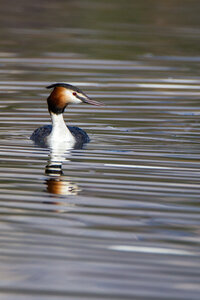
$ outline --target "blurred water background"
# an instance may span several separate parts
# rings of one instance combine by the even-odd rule
[[[198,300],[200,292],[200,265],[199,261],[200,209],[200,50],[200,2],[195,0],[135,0],[37,1],[0,1],[0,157],[0,300],[47,299],[119,299]],[[66,123],[76,125],[87,131],[92,141],[83,149],[76,149],[67,154],[61,170],[56,174],[44,172],[50,158],[49,149],[37,147],[28,139],[34,129],[50,122],[46,104],[47,91],[44,87],[51,83],[64,81],[76,85],[93,98],[105,103],[105,107],[97,108],[85,105],[71,107],[65,114]]]

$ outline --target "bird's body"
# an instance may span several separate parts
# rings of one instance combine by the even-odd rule
[[[50,135],[52,131],[52,125],[45,125],[41,127],[36,129],[32,134],[30,138],[32,140],[36,143],[44,147],[48,145],[48,138]],[[73,137],[75,141],[75,146],[79,148],[84,144],[89,142],[90,140],[89,136],[88,135],[85,131],[78,127],[74,126],[67,126],[68,131],[69,130]]]
[[[67,143],[72,145],[72,147],[80,147],[84,144],[89,142],[89,137],[85,131],[78,127],[72,126],[66,126],[63,116],[63,113],[67,105],[71,103],[79,103],[83,102],[94,105],[101,105],[100,103],[92,100],[87,96],[79,89],[71,85],[63,83],[58,83],[52,85],[46,88],[54,88],[47,100],[49,112],[52,120],[52,125],[46,125],[36,129],[32,134],[30,138],[32,140],[37,144],[41,146],[51,146],[54,144]]]

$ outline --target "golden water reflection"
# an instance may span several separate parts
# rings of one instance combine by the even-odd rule
[[[48,175],[48,179],[46,181],[46,191],[52,194],[63,195],[73,195],[71,196],[77,195],[80,190],[80,189],[77,184],[71,181],[70,178],[63,176],[62,165],[63,164],[54,165],[48,164],[45,169],[45,174]]]

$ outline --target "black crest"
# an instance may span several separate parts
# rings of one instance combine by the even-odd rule
[[[57,87],[62,87],[72,90],[76,92],[84,94],[83,93],[79,88],[78,88],[72,85],[65,83],[55,83],[53,84],[48,86],[45,88],[49,89]]]

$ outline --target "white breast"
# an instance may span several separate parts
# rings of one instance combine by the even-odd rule
[[[47,141],[49,143],[62,143],[64,142],[75,143],[75,139],[67,127],[64,121],[62,113],[57,115],[58,114],[51,113],[52,125],[52,130],[50,135],[48,136]]]

